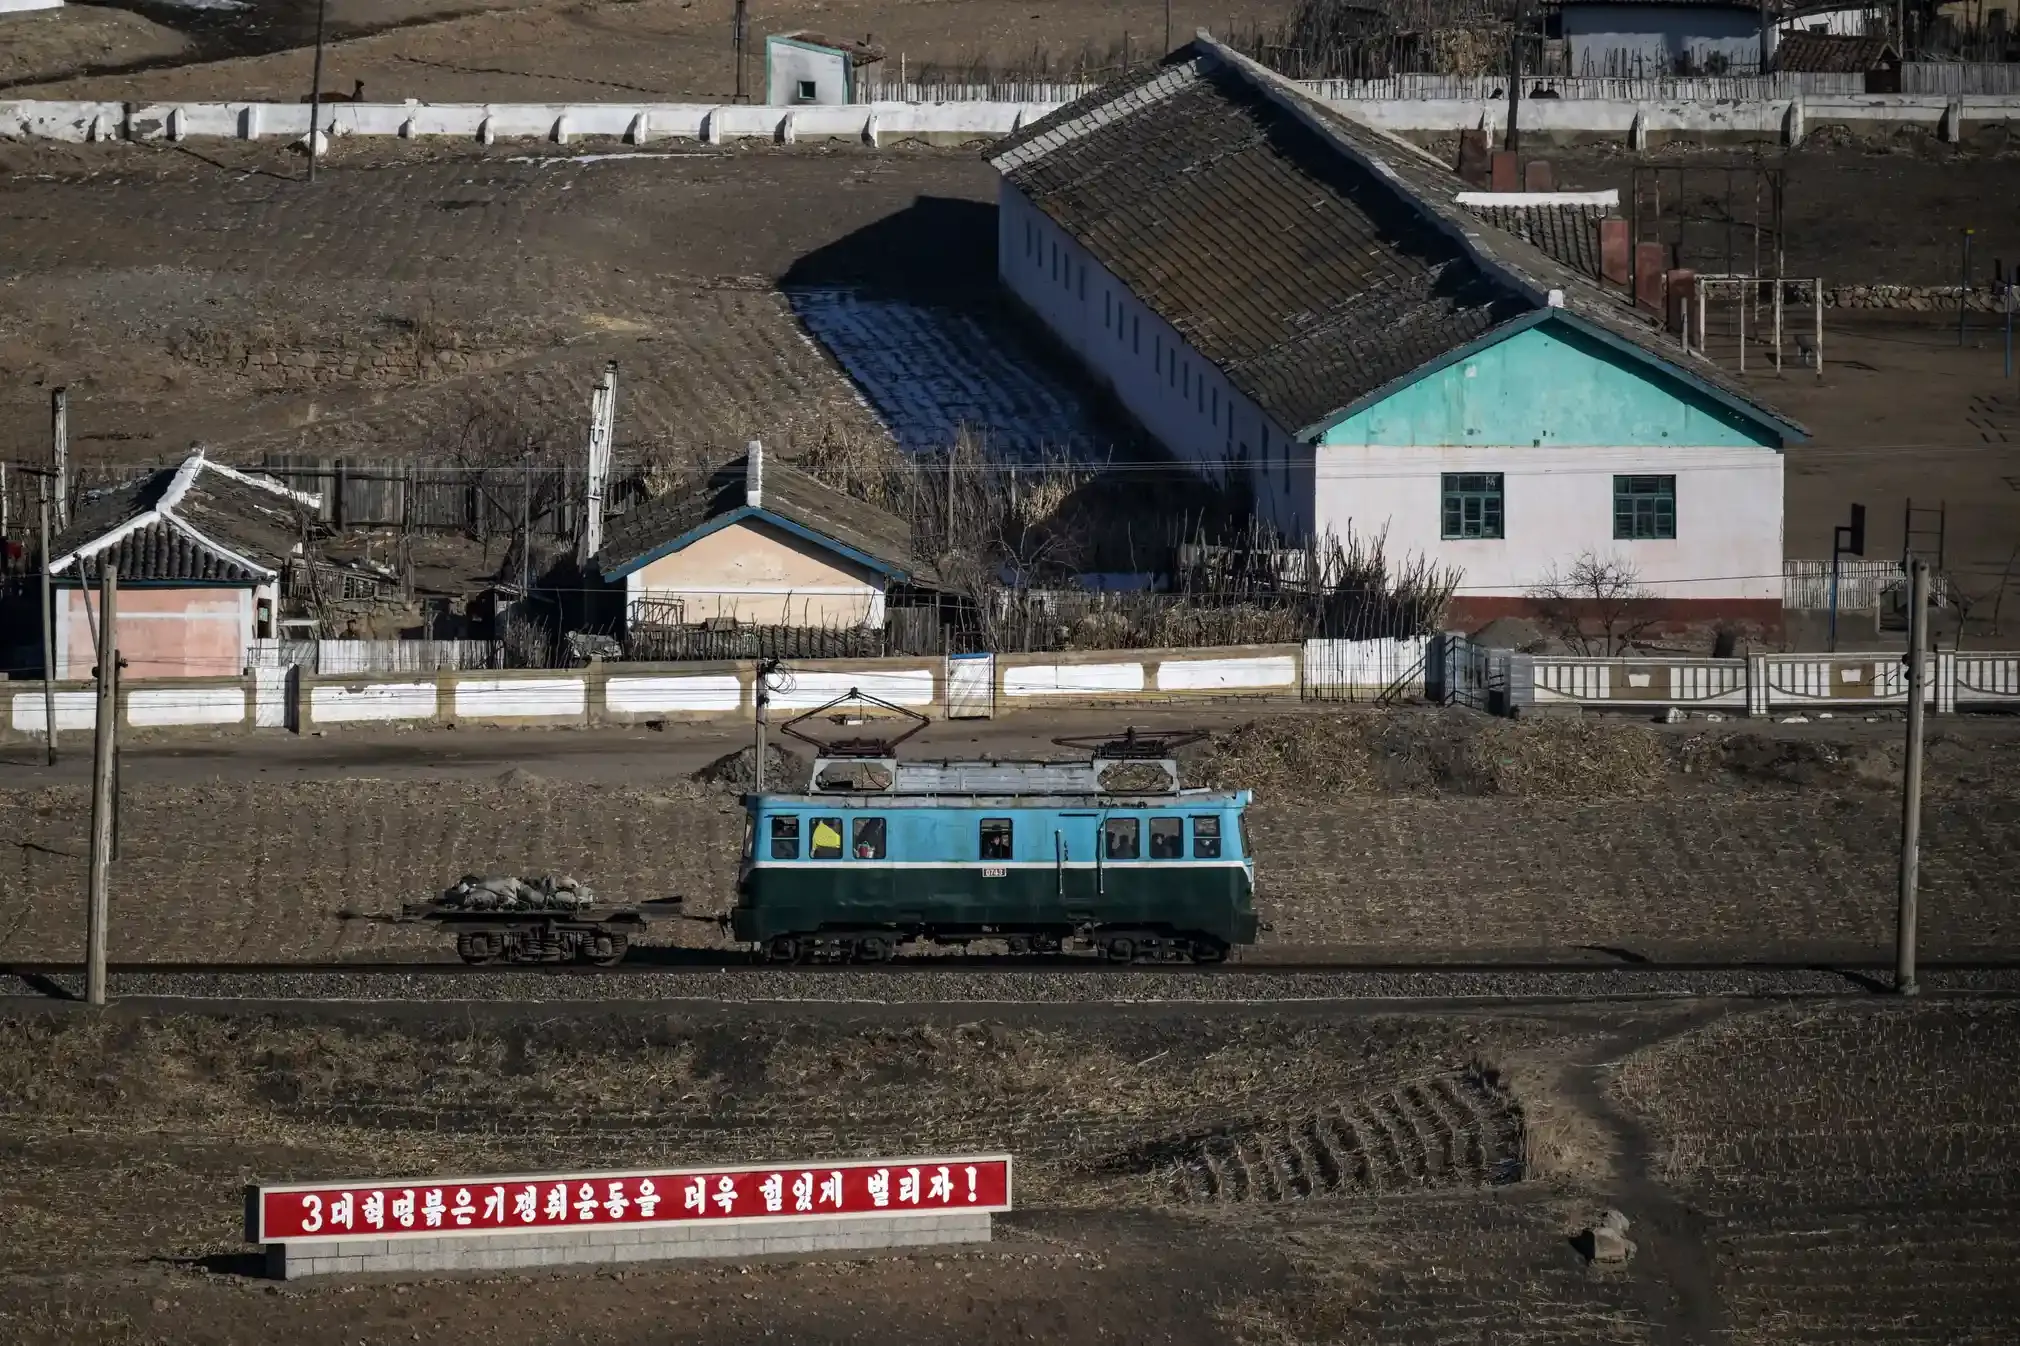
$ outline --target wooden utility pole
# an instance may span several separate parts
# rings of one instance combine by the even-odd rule
[[[57,387],[51,393],[52,463],[55,479],[55,510],[56,528],[59,533],[68,527],[67,511],[69,488],[67,442],[67,387]]]
[[[86,983],[88,1004],[102,1006],[106,999],[106,956],[109,885],[113,830],[113,768],[117,715],[116,688],[116,643],[117,567],[108,562],[102,570],[96,677],[98,694],[94,756],[92,821],[87,920]]]
[[[320,115],[324,49],[324,36],[327,0],[318,0],[309,115],[309,129],[307,141],[308,159],[308,181],[312,184],[316,181],[319,153],[318,136],[321,119]]]
[[[41,636],[46,745],[45,765],[54,766],[56,759],[57,727],[53,683],[55,672],[54,620],[50,571],[51,555],[51,513],[48,475],[40,475],[38,479],[38,507],[40,530],[41,573],[40,578]]]
[[[734,103],[743,105],[747,100],[745,77],[745,54],[747,39],[747,0],[735,0],[733,16],[733,46],[735,69]]]
[[[1926,657],[1930,574],[1927,562],[1916,556],[1910,559],[1911,581],[1910,643],[1906,661],[1908,666],[1907,745],[1904,773],[1903,820],[1899,875],[1895,988],[1903,996],[1917,995],[1916,954],[1918,915],[1918,873],[1926,676]]]
[[[956,525],[955,490],[956,455],[959,443],[950,443],[948,450],[946,480],[946,542],[944,550],[950,553],[955,550]]]
[[[1520,85],[1522,77],[1521,40],[1523,13],[1521,2],[1517,0],[1511,25],[1509,59],[1510,65],[1508,123],[1505,135],[1505,148],[1511,152],[1520,151],[1519,117],[1521,96]]]

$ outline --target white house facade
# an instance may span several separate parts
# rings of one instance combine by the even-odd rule
[[[999,273],[1004,284],[1176,459],[1253,489],[1255,511],[1291,541],[1382,537],[1391,558],[1427,558],[1462,570],[1457,621],[1522,611],[1584,559],[1602,562],[1685,620],[1739,618],[1779,624],[1782,562],[1782,447],[1804,433],[1692,358],[1655,325],[1578,273],[1457,204],[1464,183],[1424,153],[1313,104],[1297,88],[1204,37],[1161,69],[1028,127],[991,156],[999,171]]]

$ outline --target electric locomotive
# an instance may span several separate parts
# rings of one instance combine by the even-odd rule
[[[785,731],[822,749],[804,791],[746,795],[747,821],[731,933],[772,961],[883,961],[907,943],[999,942],[1015,955],[1090,948],[1114,962],[1213,962],[1257,937],[1253,862],[1242,823],[1250,792],[1184,789],[1171,751],[1179,739],[1134,735],[1092,744],[1092,757],[1079,762],[899,760],[893,739],[827,745],[795,731],[796,720]]]

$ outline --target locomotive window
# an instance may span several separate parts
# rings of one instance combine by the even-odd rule
[[[1104,823],[1105,857],[1110,860],[1132,860],[1140,857],[1140,821],[1135,818],[1109,818]]]
[[[1184,820],[1178,817],[1154,817],[1149,821],[1149,855],[1152,860],[1179,859],[1184,857]]]
[[[1013,823],[1010,818],[983,818],[980,823],[980,859],[985,860],[1008,860],[1012,857]]]
[[[1193,816],[1193,856],[1197,859],[1218,859],[1221,855],[1221,819],[1216,816],[1197,816]]]
[[[793,860],[799,858],[800,834],[800,819],[796,816],[776,816],[771,819],[771,836],[770,853],[772,859]]]
[[[852,820],[852,845],[851,852],[854,858],[868,860],[882,860],[886,853],[886,820],[881,817],[866,817]]]
[[[838,817],[824,817],[813,819],[811,832],[810,857],[814,859],[828,859],[839,858],[842,853],[842,820]]]

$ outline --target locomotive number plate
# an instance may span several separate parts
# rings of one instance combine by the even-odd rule
[[[984,866],[982,876],[990,879],[1006,877],[1008,867],[1000,866]]]

